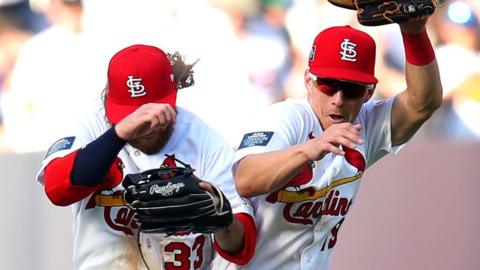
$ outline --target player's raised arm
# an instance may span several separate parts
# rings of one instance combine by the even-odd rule
[[[406,77],[407,89],[398,94],[393,105],[391,118],[392,136],[392,141],[393,145],[398,145],[403,143],[410,139],[413,135],[441,104],[442,100],[442,89],[437,62],[435,58],[434,50],[427,34],[425,25],[427,18],[419,21],[401,23],[400,28],[402,32],[406,55]]]

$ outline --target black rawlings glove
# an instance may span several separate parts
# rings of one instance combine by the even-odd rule
[[[365,0],[327,0],[331,3],[340,7],[357,10],[357,17],[360,24],[368,26],[375,26],[408,21],[410,19],[414,19],[432,15],[437,7],[439,7],[447,0]]]
[[[125,190],[123,195],[126,205],[136,211],[136,220],[140,225],[139,230],[145,233],[164,233],[171,235],[180,232],[203,233],[212,233],[231,224],[233,219],[230,203],[223,193],[216,187],[209,183],[213,188],[215,195],[201,188],[197,185],[202,181],[193,174],[194,170],[188,165],[182,163],[186,167],[177,167],[153,169],[139,173],[126,175],[122,183]]]

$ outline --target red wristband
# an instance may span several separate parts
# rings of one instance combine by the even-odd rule
[[[435,53],[432,45],[429,38],[426,30],[418,33],[402,33],[403,40],[405,51],[406,60],[409,64],[420,66],[430,64],[435,58]]]

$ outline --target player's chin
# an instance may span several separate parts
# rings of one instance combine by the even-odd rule
[[[159,146],[141,143],[137,145],[133,145],[134,147],[142,152],[147,155],[153,155],[159,152],[163,146]]]
[[[173,126],[169,126],[169,128],[163,130],[159,130],[154,136],[148,136],[140,138],[130,142],[131,145],[142,152],[148,155],[153,155],[159,152],[168,142],[173,132]]]

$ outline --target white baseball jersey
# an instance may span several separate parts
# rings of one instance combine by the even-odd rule
[[[341,225],[355,198],[363,172],[366,168],[388,153],[397,153],[401,147],[391,147],[390,113],[393,99],[379,101],[370,101],[363,106],[355,123],[360,123],[363,127],[359,135],[365,142],[354,149],[344,148],[346,156],[340,156],[330,153],[320,160],[308,163],[285,187],[276,192],[251,198],[250,200],[254,209],[257,232],[256,252],[252,260],[245,266],[236,266],[220,258],[216,259],[214,264],[218,269],[287,270],[303,269],[322,270],[328,269]],[[284,149],[294,145],[303,143],[310,139],[321,135],[323,131],[315,114],[307,101],[302,99],[289,99],[283,102],[272,105],[267,110],[244,136],[235,157],[235,162],[250,154],[261,153]]]
[[[74,268],[81,270],[102,270],[107,269],[126,270],[145,269],[136,242],[138,224],[134,221],[132,210],[118,203],[123,188],[121,184],[113,189],[101,191],[73,204],[74,230]],[[245,213],[253,216],[251,207],[242,200],[236,191],[230,166],[234,156],[234,150],[223,141],[221,137],[190,112],[177,106],[177,116],[172,137],[159,153],[154,155],[147,155],[127,144],[118,155],[125,166],[123,170],[124,175],[163,166],[183,166],[175,163],[175,160],[164,155],[171,155],[196,169],[195,174],[201,179],[214,183],[223,191],[230,202],[234,213]],[[166,237],[162,234],[141,234],[140,239],[143,255],[150,269],[209,269],[214,253],[211,235],[199,234]],[[74,126],[71,132],[54,144],[44,160],[37,179],[43,186],[44,180],[44,169],[53,159],[65,156],[96,139],[109,129],[103,109],[99,109]]]

